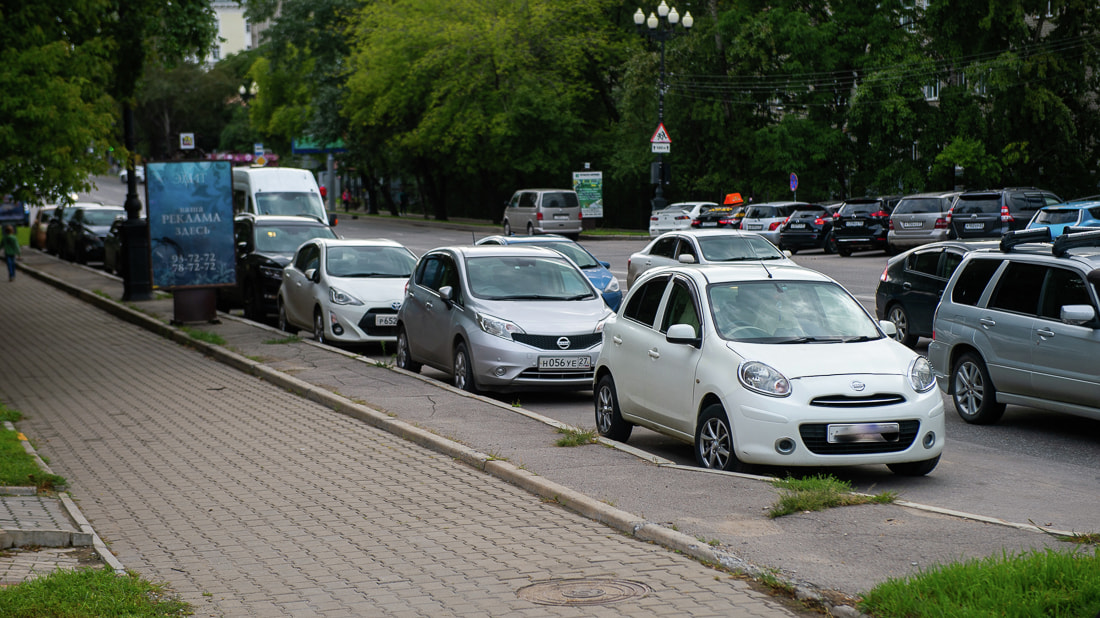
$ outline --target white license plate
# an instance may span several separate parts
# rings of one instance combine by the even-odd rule
[[[591,366],[591,358],[588,356],[580,356],[576,357],[538,357],[538,368],[541,370],[588,370]]]
[[[375,315],[375,326],[397,326],[397,314],[385,314],[383,315]]]
[[[749,224],[744,227],[744,229],[749,230],[762,230],[762,224]]]
[[[897,441],[900,429],[899,423],[891,422],[887,423],[833,424],[827,425],[827,442],[832,444],[839,443],[859,443]]]
[[[699,227],[717,227],[717,222],[702,222]]]
[[[806,228],[806,224],[802,223],[793,223],[789,225],[789,229],[804,229]]]
[[[907,222],[902,222],[902,228],[919,228],[923,226],[922,222],[911,222],[905,221]]]
[[[556,214],[552,217],[556,220],[567,220],[569,219],[569,215],[565,214]]]
[[[980,230],[985,228],[984,223],[967,223],[964,225],[964,229],[969,230]]]
[[[859,221],[849,221],[845,223],[846,227],[861,227],[864,225],[863,222]]]

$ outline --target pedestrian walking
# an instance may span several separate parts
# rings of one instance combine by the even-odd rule
[[[349,204],[351,200],[351,193],[346,189],[342,192],[341,201],[342,199],[343,208],[348,211],[349,208]]]
[[[9,282],[14,281],[16,269],[15,264],[16,259],[21,257],[21,251],[17,237],[16,237],[13,225],[8,225],[3,228],[3,234],[0,240],[0,250],[6,262],[9,275]]]

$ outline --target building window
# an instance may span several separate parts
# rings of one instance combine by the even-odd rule
[[[938,101],[940,93],[940,85],[938,81],[935,81],[924,86],[923,89],[924,97],[926,101]]]
[[[220,46],[214,46],[212,50],[212,57],[215,61],[220,60],[221,56],[221,51]]]

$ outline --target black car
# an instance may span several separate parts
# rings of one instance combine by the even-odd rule
[[[233,307],[243,307],[245,317],[261,322],[278,311],[277,301],[278,291],[282,281],[282,270],[289,263],[299,246],[306,241],[315,238],[337,238],[331,227],[320,221],[308,217],[241,214],[234,219],[234,236],[236,248],[236,286],[218,288],[217,297],[218,308],[225,311]]]
[[[854,198],[843,201],[833,219],[833,232],[838,254],[843,257],[849,257],[854,251],[871,250],[889,251],[888,238],[889,218],[900,197],[895,195],[882,197]]]
[[[976,241],[970,242],[953,240],[922,245],[890,258],[881,276],[876,292],[876,313],[878,318],[893,322],[897,330],[895,338],[906,346],[913,347],[921,336],[931,338],[934,314],[942,293],[955,269],[967,252],[981,248],[991,248],[997,246],[997,241]]]
[[[959,239],[982,238],[999,238],[1006,232],[1025,228],[1038,210],[1046,206],[1062,203],[1061,198],[1051,192],[1031,187],[965,192],[956,197],[946,217],[950,236]]]
[[[52,216],[46,227],[45,249],[47,253],[60,256],[64,249],[64,236],[67,225],[77,207],[88,204],[89,203],[76,203],[74,204],[60,204],[55,208]]]
[[[719,205],[699,214],[690,224],[692,229],[708,229],[715,228],[738,229],[742,218],[744,217],[746,205],[740,204],[738,205]]]
[[[836,244],[832,235],[833,223],[833,216],[840,204],[830,206],[812,205],[801,207],[792,214],[780,228],[779,237],[779,249],[789,250],[793,255],[802,249],[823,249],[826,254],[836,253]]]
[[[76,205],[68,208],[71,213],[63,231],[59,249],[61,257],[84,265],[91,261],[102,261],[104,252],[104,240],[114,220],[127,216],[123,206]]]

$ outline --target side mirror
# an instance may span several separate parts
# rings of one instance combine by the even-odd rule
[[[692,264],[696,263],[696,257],[690,254],[682,254],[678,256],[678,262],[684,264]]]
[[[443,300],[449,305],[453,302],[453,286],[442,286],[438,291],[441,298]]]
[[[1062,322],[1073,325],[1082,325],[1095,319],[1096,315],[1094,308],[1090,305],[1066,305],[1061,308],[1060,317]]]
[[[608,268],[608,270],[611,266],[610,262],[602,261],[598,262],[605,268]]]
[[[320,277],[319,273],[317,269],[312,268],[307,270],[303,273],[306,278],[312,282],[317,283],[320,281]]]
[[[891,321],[887,320],[880,320],[879,323],[881,329],[887,336],[892,337],[896,337],[897,333],[897,329],[895,324]]]
[[[675,324],[670,326],[666,334],[666,339],[669,343],[676,344],[685,344],[697,347],[701,346],[701,339],[698,337],[694,327],[688,324]]]

